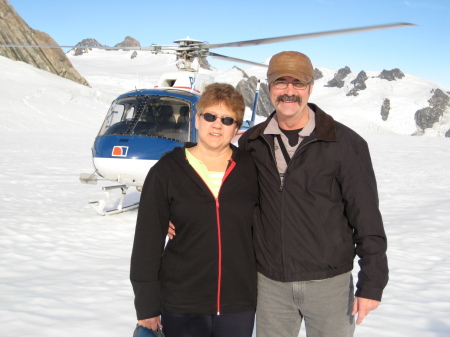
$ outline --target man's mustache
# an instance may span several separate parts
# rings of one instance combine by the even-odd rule
[[[299,104],[299,106],[302,102],[302,101],[301,97],[296,95],[292,95],[292,96],[284,94],[278,97],[277,97],[276,101],[277,105],[280,101],[291,103],[292,102],[298,102]]]

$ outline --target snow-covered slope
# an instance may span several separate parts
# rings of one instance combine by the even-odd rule
[[[0,85],[1,91],[0,95],[2,102],[0,109],[1,120],[0,129],[2,133],[6,131],[15,133],[34,132],[82,132],[94,126],[98,129],[111,100],[115,97],[106,93],[80,85],[45,71],[37,69],[27,64],[0,57]]]

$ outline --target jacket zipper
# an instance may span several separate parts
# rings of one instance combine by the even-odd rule
[[[217,225],[218,245],[218,270],[217,291],[217,307],[216,309],[217,315],[220,315],[220,308],[221,292],[222,270],[222,244],[221,235],[220,214],[220,206],[218,198],[216,198],[216,221]]]
[[[221,186],[218,197],[215,198],[216,206],[216,216],[218,247],[218,268],[217,291],[217,305],[216,309],[217,315],[220,315],[221,301],[221,297],[222,275],[222,245],[221,230],[220,213],[220,209],[219,196],[221,192],[222,186]],[[236,166],[236,162],[230,159],[230,163],[226,171],[222,180],[222,185],[228,176],[234,168]]]
[[[270,151],[269,151],[275,164],[275,168],[280,178],[280,183],[279,190],[277,191],[281,192],[283,191],[284,183],[286,177],[285,174],[282,180],[280,176],[278,170],[276,158],[274,154],[274,152],[270,144],[266,139],[265,137],[261,136],[269,147]],[[292,157],[293,159],[296,154],[297,154],[300,149],[308,145],[309,144],[317,141],[317,139],[313,139],[308,142],[301,145],[297,148]],[[283,249],[282,258],[282,269],[285,270],[285,256],[284,251]],[[287,164],[286,169],[284,175],[287,171],[290,164],[291,163]],[[280,234],[282,235],[283,247],[284,245],[284,234]],[[283,271],[283,279],[284,281],[286,279],[285,275],[285,271],[284,273]],[[284,233],[284,228],[282,228],[282,232]]]

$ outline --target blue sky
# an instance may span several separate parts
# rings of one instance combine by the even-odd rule
[[[313,0],[258,1],[230,0],[219,2],[200,0],[182,1],[126,0],[80,0],[74,1],[52,0],[8,0],[31,28],[46,32],[61,45],[73,45],[86,38],[94,38],[103,44],[112,46],[124,40],[125,36],[131,36],[139,41],[143,47],[153,43],[166,44],[186,36],[211,43],[222,43],[372,25],[400,22],[414,23],[419,26],[295,41],[250,47],[212,49],[217,53],[258,62],[263,62],[275,53],[285,50],[298,50],[310,56],[314,65],[337,69],[348,66],[355,72],[399,68],[405,73],[438,83],[450,90],[450,19],[450,0]],[[209,58],[210,63],[220,69],[231,68],[234,64]],[[247,65],[236,64],[243,67]]]

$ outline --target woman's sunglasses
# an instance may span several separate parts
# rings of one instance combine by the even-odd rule
[[[214,122],[218,117],[215,115],[211,113],[202,113],[198,115],[201,116],[203,116],[204,119],[209,122]],[[236,122],[233,118],[229,117],[221,117],[220,119],[222,123],[223,124],[229,126]]]

